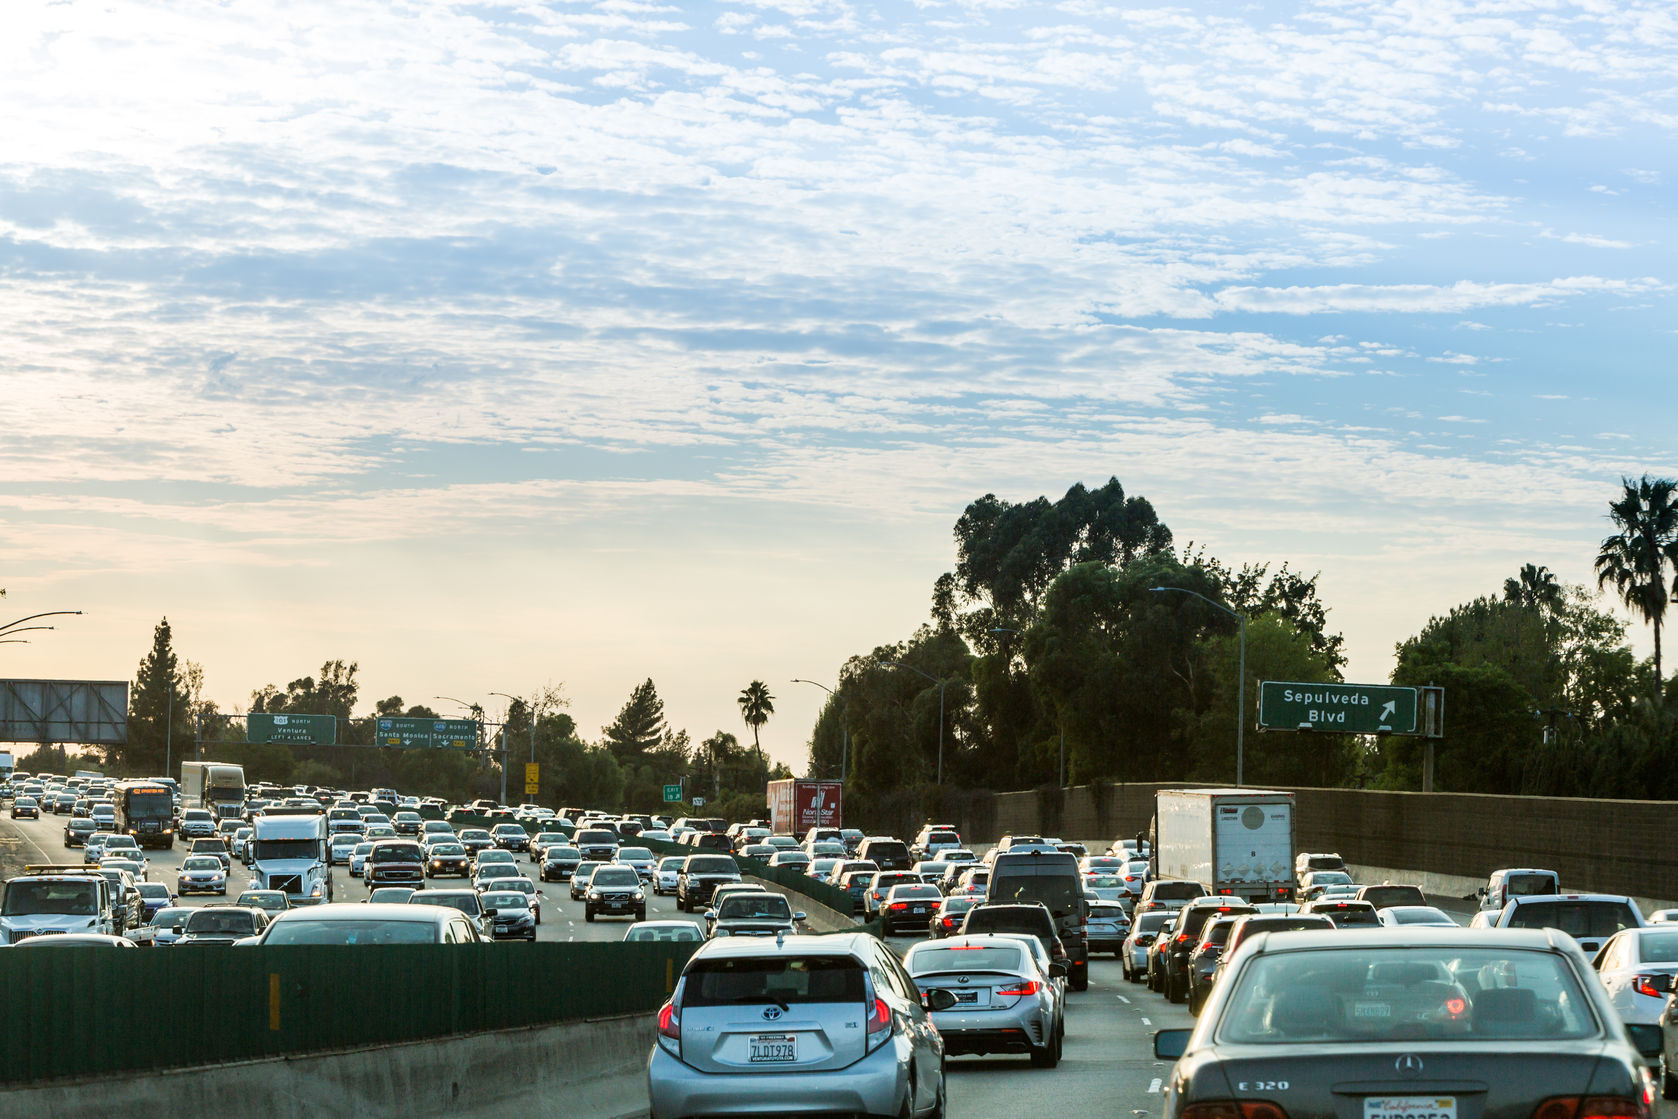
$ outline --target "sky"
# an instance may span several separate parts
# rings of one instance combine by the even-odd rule
[[[392,694],[439,709],[559,685],[591,739],[644,678],[654,678],[675,728],[746,734],[733,699],[754,678],[777,696],[764,747],[800,772],[822,693],[847,657],[908,636],[927,617],[933,580],[954,566],[953,523],[983,493],[1019,502],[1116,477],[1187,541],[1223,559],[1316,571],[1357,681],[1386,680],[1395,643],[1533,561],[1584,583],[1621,475],[1675,474],[1673,200],[1678,124],[1678,10],[1667,0],[1339,0],[1253,4],[644,2],[14,0],[0,44],[0,603],[0,619],[60,608],[86,613],[0,650],[0,676],[131,679],[161,617],[225,711],[336,658],[359,662],[364,704]]]

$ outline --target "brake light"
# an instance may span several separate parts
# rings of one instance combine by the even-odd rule
[[[889,1007],[883,999],[876,997],[873,1001],[866,1023],[866,1045],[870,1052],[886,1042],[894,1031],[895,1024]]]
[[[1639,994],[1652,997],[1665,999],[1666,992],[1658,989],[1655,985],[1655,978],[1665,978],[1647,975],[1636,975],[1633,980],[1634,989]]]
[[[1542,1102],[1533,1114],[1532,1119],[1646,1119],[1652,1108],[1636,1099],[1610,1096],[1587,1096],[1582,1099],[1578,1097],[1553,1097]]]
[[[1176,943],[1183,943],[1188,942],[1191,938],[1191,933],[1187,931],[1180,933],[1174,938]]]
[[[657,1019],[657,1031],[659,1044],[674,1055],[680,1056],[680,1013],[673,998],[661,1007]]]
[[[1192,1103],[1185,1106],[1180,1119],[1288,1119],[1286,1111],[1277,1104],[1261,1100],[1219,1100]]]
[[[1042,985],[1036,980],[1026,980],[1020,986],[997,990],[997,996],[1028,996],[1035,995]]]
[[[904,910],[908,908],[907,903],[901,902],[893,903],[888,907],[892,910]]]

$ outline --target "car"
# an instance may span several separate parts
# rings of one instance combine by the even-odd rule
[[[491,917],[491,938],[497,940],[518,938],[533,943],[537,937],[537,922],[531,906],[533,899],[518,891],[497,888],[485,892],[482,896],[483,905]]]
[[[113,853],[102,855],[98,865],[102,868],[110,867],[127,871],[137,884],[146,880],[146,865],[140,861],[130,857],[127,851]]]
[[[406,886],[383,886],[371,890],[364,900],[365,904],[406,904],[417,891],[415,888]]]
[[[108,802],[96,802],[90,806],[90,817],[94,820],[97,830],[102,831],[114,832],[116,828],[115,806]]]
[[[1674,975],[1678,975],[1678,930],[1658,927],[1625,928],[1611,936],[1594,957],[1593,965],[1616,1012],[1627,1023],[1660,1024]]]
[[[49,936],[38,936],[20,942],[13,946],[20,949],[35,948],[133,948],[138,946],[134,941],[125,937],[110,934],[92,933],[72,933]]]
[[[1129,899],[1131,895],[1123,877],[1119,875],[1099,875],[1084,877],[1083,886],[1086,899],[1116,903]]]
[[[440,906],[454,909],[470,921],[473,927],[484,941],[493,940],[493,915],[478,891],[460,888],[446,889],[429,887],[424,889],[412,891],[403,904]]]
[[[705,939],[698,926],[689,921],[681,920],[653,920],[633,923],[625,932],[624,942],[654,942],[699,943]]]
[[[543,881],[569,881],[582,864],[581,852],[575,847],[566,843],[555,843],[544,846],[540,864],[540,876]],[[681,856],[671,856],[679,860]]]
[[[588,827],[577,830],[572,845],[577,847],[584,861],[610,862],[616,854],[619,846],[619,837],[617,832],[603,827]]]
[[[902,841],[889,836],[870,836],[861,841],[857,849],[857,855],[859,859],[871,861],[880,867],[882,871],[907,871],[913,863],[908,847]]]
[[[905,928],[918,932],[926,927],[941,905],[942,896],[937,887],[923,882],[908,882],[891,886],[879,903],[878,912],[884,931],[888,936]]]
[[[1093,901],[1088,904],[1087,927],[1088,949],[1091,955],[1100,952],[1111,952],[1117,957],[1122,957],[1124,942],[1129,933],[1131,922],[1122,904],[1116,901]]]
[[[796,933],[805,919],[804,912],[794,912],[787,898],[780,894],[759,890],[731,894],[719,898],[705,914],[709,937],[743,936],[771,936]]]
[[[1306,885],[1306,880],[1311,873],[1326,871],[1346,873],[1350,882],[1349,869],[1343,858],[1337,853],[1327,852],[1301,852],[1296,855],[1294,866],[1294,877],[1297,886],[1302,892]]]
[[[72,792],[58,793],[53,799],[52,810],[55,815],[68,815],[72,814],[76,802],[79,798]]]
[[[366,859],[373,846],[373,840],[364,840],[355,846],[351,853],[348,863],[349,874],[353,877],[359,878],[363,875]]]
[[[221,863],[224,871],[231,873],[231,857],[225,842],[220,837],[205,837],[191,840],[188,846],[187,854],[214,857]]]
[[[424,850],[413,839],[375,839],[363,865],[362,879],[368,890],[387,884],[410,885],[417,888],[423,885],[425,874]]]
[[[409,810],[396,812],[391,821],[396,833],[400,836],[417,837],[420,833],[424,821],[417,812]]]
[[[1034,1067],[1053,1068],[1060,1062],[1065,1038],[1064,993],[1056,979],[1065,977],[1065,964],[1050,962],[1044,971],[1027,945],[1012,936],[962,936],[914,944],[902,961],[923,996],[940,989],[954,996],[955,1005],[931,1014],[948,1054],[1026,1053]]]
[[[1372,903],[1353,899],[1319,899],[1300,906],[1300,914],[1314,914],[1326,916],[1339,928],[1379,927],[1381,923],[1377,911]]]
[[[1154,1034],[1155,1058],[1175,1062],[1159,1106],[1164,1119],[1216,1114],[1316,1118],[1356,1113],[1364,1119],[1396,1119],[1400,1116],[1553,1116],[1586,1114],[1579,1102],[1590,1099],[1589,1115],[1646,1116],[1653,1114],[1642,1062],[1660,1051],[1658,1029],[1621,1023],[1584,957],[1568,938],[1543,929],[1468,930],[1419,927],[1263,933],[1246,938],[1229,962],[1193,1030],[1165,1029]]]
[[[919,860],[930,860],[939,858],[942,850],[959,848],[963,845],[959,833],[951,826],[930,824],[923,827],[911,844],[911,853]]]
[[[1123,978],[1130,983],[1141,983],[1148,974],[1148,950],[1156,936],[1172,917],[1174,911],[1163,909],[1149,911],[1135,914],[1119,954]]]
[[[35,798],[28,796],[19,796],[14,799],[10,809],[10,816],[14,819],[39,819],[41,814],[39,804]]]
[[[91,819],[73,817],[65,823],[63,844],[67,849],[85,845],[89,837],[96,834],[96,829]]]
[[[239,946],[419,944],[474,944],[483,942],[476,926],[454,906],[414,904],[369,904],[345,902],[325,904],[290,910],[274,918],[261,935],[236,942]]]
[[[233,903],[238,906],[259,908],[271,916],[291,908],[288,897],[283,890],[250,888],[240,893]]]
[[[784,848],[776,851],[768,860],[768,865],[802,872],[806,871],[812,861],[809,855],[802,850],[794,848]]]
[[[593,862],[581,862],[570,879],[569,892],[572,901],[581,901],[586,897],[588,881],[599,868],[610,864]]]
[[[840,888],[846,891],[852,901],[852,914],[861,914],[865,907],[865,896],[878,872],[877,870],[860,870],[844,873],[836,884]]]
[[[471,882],[473,888],[481,892],[499,881],[521,877],[523,871],[515,865],[492,863],[475,868]]]
[[[541,925],[541,902],[545,896],[530,878],[523,876],[495,879],[488,889],[497,892],[518,892],[526,897],[536,925]]]
[[[211,837],[216,834],[217,822],[213,813],[206,809],[194,809],[183,810],[180,818],[179,833],[183,839],[194,839]]]
[[[270,918],[266,910],[254,907],[213,905],[208,907],[191,909],[185,919],[174,927],[174,947],[198,946],[227,947],[244,938],[259,935],[269,922]]]
[[[733,857],[721,853],[704,852],[690,855],[685,859],[677,882],[677,899],[678,909],[685,912],[696,912],[708,906],[716,886],[723,883],[738,883],[742,879]]]
[[[599,916],[633,916],[636,921],[646,921],[646,902],[639,874],[631,867],[608,864],[599,867],[591,877],[584,896],[586,921],[592,922]]]
[[[1161,989],[1169,1002],[1180,1003],[1188,999],[1190,979],[1189,973],[1190,957],[1202,941],[1201,933],[1209,922],[1217,918],[1258,913],[1253,905],[1233,898],[1205,895],[1192,901],[1181,909],[1172,936],[1161,951],[1164,969],[1161,975]]]
[[[459,841],[474,858],[482,851],[490,849],[496,845],[493,837],[488,830],[481,828],[464,828],[459,833]]]
[[[129,938],[138,945],[150,947],[164,947],[172,945],[179,936],[174,930],[177,925],[181,925],[196,909],[175,905],[158,908],[144,924],[129,933]]]
[[[543,861],[546,848],[553,845],[566,846],[570,844],[570,838],[567,833],[555,831],[542,831],[532,837],[529,844],[529,852],[532,862],[539,864]]]
[[[1390,926],[1429,925],[1443,927],[1460,927],[1458,922],[1442,910],[1432,906],[1395,906],[1378,910],[1377,915],[1382,924]]]
[[[1208,921],[1198,936],[1198,942],[1189,953],[1188,968],[1187,1006],[1191,1015],[1198,1016],[1214,981],[1214,973],[1226,945],[1230,932],[1241,917],[1225,916]]]
[[[918,876],[909,870],[891,871],[883,870],[875,875],[863,894],[863,915],[865,920],[872,920],[879,916],[887,895],[893,887],[900,885],[925,885]]]
[[[495,846],[501,850],[511,852],[528,851],[530,843],[530,835],[522,825],[514,823],[502,823],[494,826],[490,831]]]
[[[248,826],[241,826],[233,833],[231,844],[233,855],[248,865],[251,860],[250,844],[254,834],[254,827]]]
[[[1644,927],[1645,922],[1635,901],[1628,896],[1609,894],[1566,894],[1511,897],[1505,907],[1494,915],[1486,911],[1489,927],[1510,928],[1545,928],[1556,929],[1573,937],[1586,954],[1595,954],[1611,936],[1623,929]]]
[[[675,895],[684,856],[674,855],[661,858],[655,867],[652,879],[653,892],[656,896]]]
[[[923,997],[893,952],[866,932],[777,938],[715,938],[700,946],[684,967],[673,996],[656,1014],[656,1045],[647,1066],[650,1119],[702,1119],[708,1115],[833,1112],[929,1119],[946,1113],[944,1042],[929,1015],[954,1006],[954,996],[941,988]],[[784,1014],[800,1024],[798,1028],[774,1028]]]
[[[158,911],[177,904],[178,898],[171,893],[166,884],[158,882],[143,881],[135,884],[141,899],[141,923],[148,923]]]
[[[928,923],[930,939],[940,939],[954,935],[958,932],[967,912],[981,901],[972,897],[948,897],[943,899],[931,915]]]
[[[431,844],[424,857],[424,875],[428,878],[453,877],[469,877],[471,870],[471,858],[463,843],[441,840]]]
[[[177,878],[177,893],[183,897],[190,893],[211,893],[226,897],[228,881],[228,873],[223,863],[213,855],[188,855],[183,862]]]
[[[1302,901],[1314,900],[1321,895],[1326,888],[1332,885],[1347,885],[1353,882],[1352,877],[1344,871],[1334,870],[1320,870],[1306,873],[1298,882],[1297,897]]]
[[[1510,898],[1520,896],[1555,895],[1563,893],[1559,875],[1555,870],[1532,868],[1504,868],[1492,872],[1486,885],[1477,891],[1480,909],[1498,911],[1505,907]]]
[[[1157,879],[1146,884],[1135,907],[1137,913],[1160,909],[1180,909],[1197,898],[1208,895],[1206,889],[1200,882],[1173,879],[1167,880]]]
[[[364,841],[359,831],[341,830],[331,833],[327,847],[329,865],[346,865],[355,851]]]
[[[1020,934],[1035,937],[1047,954],[1050,962],[1060,964],[1070,971],[1071,961],[1064,944],[1057,933],[1056,924],[1047,907],[1040,902],[1006,904],[981,903],[968,911],[958,932],[962,936],[986,934]]]
[[[652,881],[656,858],[649,848],[637,846],[624,846],[619,849],[612,861],[619,865],[627,865],[635,869],[643,882]]]

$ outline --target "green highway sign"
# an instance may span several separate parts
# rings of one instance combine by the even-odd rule
[[[381,718],[377,720],[375,744],[382,747],[407,748],[448,748],[465,749],[477,747],[479,740],[479,725],[475,720],[411,718]]]
[[[683,788],[681,784],[667,784],[663,786],[663,801],[666,803],[681,803]]]
[[[263,743],[333,745],[337,743],[337,718],[328,714],[291,714],[251,713],[246,716],[246,742]]]
[[[1307,730],[1339,733],[1417,735],[1417,688],[1377,685],[1260,681],[1259,729],[1280,730]]]

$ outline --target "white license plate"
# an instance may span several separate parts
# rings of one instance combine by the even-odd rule
[[[1396,1097],[1366,1097],[1364,1101],[1363,1119],[1458,1119],[1455,1097],[1422,1096],[1400,1096]]]
[[[796,1061],[796,1040],[794,1035],[756,1035],[749,1038],[749,1060],[753,1063],[787,1063]]]

